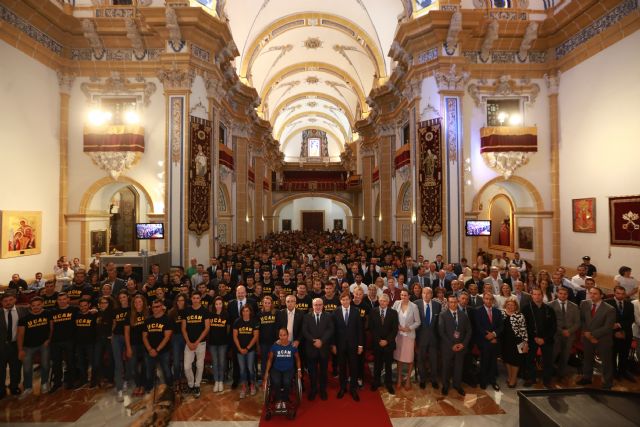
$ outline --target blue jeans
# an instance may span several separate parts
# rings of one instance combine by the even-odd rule
[[[125,363],[123,358],[125,353],[125,340],[124,335],[118,335],[114,334],[112,337],[112,350],[114,365],[114,379],[117,391],[122,391],[123,387],[124,378],[125,372]]]
[[[237,357],[239,366],[240,383],[245,383],[250,384],[255,383],[255,362],[256,354],[255,350],[251,350],[246,354],[237,353]]]
[[[217,382],[223,382],[224,380],[227,361],[226,354],[227,356],[227,344],[221,345],[209,345],[208,348],[212,358],[212,366],[214,381]]]
[[[91,380],[92,384],[97,384],[99,379],[102,377],[108,381],[113,381],[113,361],[111,341],[107,336],[97,336],[95,344],[92,365],[92,376]]]
[[[185,378],[184,369],[184,352],[186,344],[184,338],[181,333],[177,333],[172,335],[171,341],[171,345],[173,370],[173,377],[174,381],[179,381]]]
[[[146,372],[145,391],[148,392],[153,389],[155,381],[157,364],[160,364],[164,379],[166,385],[170,387],[173,385],[173,380],[170,367],[170,353],[168,350],[158,354],[156,357],[152,357],[147,353],[145,351],[145,366]]]
[[[289,396],[293,374],[293,370],[281,371],[275,369],[271,369],[270,373],[271,385],[271,391],[276,398],[277,401],[285,401],[285,402],[289,400]]]
[[[49,347],[44,345],[44,344],[36,347],[24,347],[25,356],[23,362],[23,381],[24,389],[31,389],[33,380],[33,367],[34,357],[38,352],[40,355],[40,365],[41,385],[45,385],[48,384],[50,367],[49,352]]]
[[[144,370],[144,358],[146,353],[146,349],[142,343],[136,344],[131,344],[132,356],[127,362],[128,367],[127,368],[129,375],[129,379],[133,378],[136,387],[143,387],[144,384],[143,381],[145,377]]]

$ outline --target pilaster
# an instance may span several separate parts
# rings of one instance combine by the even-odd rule
[[[559,92],[560,76],[559,72],[553,75],[544,75],[547,85],[549,100],[550,143],[551,177],[552,226],[552,265],[561,265],[561,248],[560,213],[561,209],[560,196],[560,183],[559,144],[558,96]]]
[[[366,150],[361,148],[362,164],[362,196],[363,204],[362,208],[363,228],[362,233],[363,237],[371,238],[373,234],[373,211],[372,184],[372,174],[374,167],[374,158],[372,150]]]
[[[68,146],[69,124],[69,109],[70,93],[75,77],[73,74],[66,74],[58,71],[58,77],[60,97],[59,155],[59,248],[58,253],[60,256],[67,255],[68,243],[67,223],[66,216],[68,212]]]
[[[234,135],[234,153],[236,172],[236,179],[235,186],[236,196],[235,201],[236,223],[236,243],[243,243],[247,240],[248,214],[248,142],[246,135],[238,136]]]
[[[264,237],[265,233],[264,214],[265,216],[264,207],[264,196],[265,192],[263,186],[265,170],[265,161],[262,156],[256,155],[255,160],[255,181],[254,204],[254,224],[255,230],[254,235],[256,239]]]

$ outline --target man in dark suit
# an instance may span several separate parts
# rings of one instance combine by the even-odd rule
[[[350,382],[349,389],[353,399],[356,401],[360,400],[357,392],[358,386],[357,380],[358,376],[358,355],[362,353],[363,349],[364,340],[360,314],[359,310],[351,306],[351,298],[349,292],[343,292],[340,297],[341,308],[336,309],[333,313],[334,327],[334,344],[331,349],[337,357],[339,367],[340,389],[337,395],[338,399],[342,398],[346,392],[347,384],[347,380],[350,376]]]
[[[236,298],[228,302],[227,309],[229,321],[229,325],[233,325],[235,321],[239,318],[242,307],[248,305],[251,309],[254,316],[258,313],[258,307],[255,301],[247,297],[246,288],[242,285],[236,287]],[[240,367],[237,358],[237,347],[230,340],[230,345],[232,354],[233,370],[233,379],[232,388],[236,389],[239,381],[239,373]]]
[[[508,276],[504,279],[503,283],[509,284],[513,292],[515,289],[515,283],[520,280],[520,273],[516,267],[514,266],[510,266],[508,272]]]
[[[474,309],[483,305],[482,297],[479,293],[478,285],[475,283],[470,283],[468,286],[468,292],[469,300],[468,304],[470,308]]]
[[[625,378],[633,382],[637,382],[631,373],[627,369],[627,362],[633,336],[632,327],[635,320],[633,304],[626,299],[626,291],[624,287],[618,285],[614,287],[614,297],[605,301],[616,310],[616,320],[614,326],[613,364],[616,378]]]
[[[380,386],[380,380],[383,364],[385,371],[385,386],[390,394],[395,394],[392,379],[392,369],[393,353],[396,346],[395,341],[398,330],[399,322],[398,313],[389,307],[389,296],[383,293],[378,300],[380,306],[372,310],[369,319],[369,328],[371,332],[374,355],[374,373],[372,381],[371,390],[374,391]]]
[[[480,351],[480,386],[483,390],[488,384],[492,385],[495,391],[499,391],[500,389],[496,381],[497,375],[497,362],[498,338],[502,333],[504,325],[502,314],[500,310],[494,307],[494,296],[488,292],[483,295],[483,306],[476,309],[475,314],[474,331],[475,341]]]
[[[545,387],[550,388],[553,371],[553,360],[554,338],[557,327],[557,323],[554,310],[543,302],[543,297],[541,289],[533,289],[531,294],[532,302],[522,312],[525,318],[527,326],[529,350],[526,357],[525,368],[525,381],[524,386],[529,387],[536,382],[537,365],[536,360],[537,351],[540,349],[542,353],[543,373],[543,383]]]
[[[611,305],[607,304],[602,301],[604,294],[600,288],[594,287],[589,290],[590,300],[581,301],[580,310],[582,329],[582,342],[584,350],[583,371],[582,379],[577,382],[578,385],[587,385],[592,383],[594,359],[595,353],[598,353],[602,362],[602,385],[603,389],[611,389],[613,382],[613,359],[612,355],[613,339],[613,328],[616,321],[616,311]]]
[[[557,362],[557,372],[559,379],[564,378],[567,373],[568,362],[575,338],[576,333],[580,327],[580,314],[579,307],[569,300],[569,290],[561,286],[557,293],[557,299],[553,300],[549,305],[556,313],[557,327],[554,339],[554,353],[553,360]]]
[[[533,302],[530,294],[524,291],[524,286],[523,281],[517,280],[514,282],[513,295],[517,301],[521,312],[529,305]]]
[[[285,301],[287,306],[283,309],[278,311],[276,315],[276,322],[279,328],[283,328],[289,330],[289,337],[294,347],[298,348],[302,339],[302,332],[304,317],[304,313],[301,311],[296,309],[296,305],[297,301],[295,295],[288,295]]]
[[[310,380],[310,389],[308,397],[310,401],[314,400],[316,395],[319,391],[322,401],[327,399],[327,367],[329,352],[329,345],[333,337],[334,327],[334,323],[331,318],[331,314],[323,312],[323,300],[320,298],[315,298],[312,302],[313,311],[305,315],[303,323],[303,336],[305,341],[305,345],[308,369]]]
[[[406,257],[405,264],[398,269],[398,273],[404,275],[407,283],[410,283],[413,278],[418,275],[418,267],[414,265],[413,259],[410,257]]]
[[[430,286],[430,282],[426,273],[426,269],[422,266],[418,268],[418,272],[416,276],[412,277],[408,284],[409,289],[411,289],[415,283],[419,283],[422,288]]]
[[[20,394],[20,390],[19,386],[21,378],[21,370],[22,366],[18,356],[17,337],[19,319],[26,316],[27,312],[24,308],[15,306],[16,301],[15,292],[6,292],[2,297],[1,301],[2,307],[0,319],[0,366],[2,382],[0,389],[0,399],[6,395],[5,385],[6,383],[6,369],[8,364],[10,375],[10,382],[9,387],[11,394],[16,395]]]
[[[430,368],[430,378],[433,389],[438,389],[438,344],[437,329],[438,317],[441,311],[441,306],[439,302],[432,300],[433,290],[427,286],[422,289],[422,298],[415,302],[418,307],[421,321],[420,326],[416,331],[417,343],[417,367],[420,380],[420,386],[423,390],[426,386],[426,364],[428,359]]]
[[[434,281],[432,279],[431,284],[431,286],[434,291],[434,293],[437,288],[441,288],[445,289],[445,293],[451,292],[451,288],[450,281],[446,279],[446,271],[444,270],[439,270],[438,274],[438,278]]]
[[[441,313],[438,320],[438,329],[441,342],[443,377],[442,395],[447,395],[449,390],[450,382],[453,369],[453,386],[460,395],[466,395],[461,385],[462,379],[464,356],[467,351],[472,334],[471,324],[468,316],[464,313],[458,310],[458,301],[456,296],[450,294],[447,298],[448,308]]]
[[[465,282],[465,286],[468,290],[471,284],[476,284],[476,285],[478,289],[482,289],[483,287],[483,283],[484,283],[480,278],[480,270],[477,268],[472,268],[472,277],[468,280]],[[480,305],[482,304],[481,302]]]

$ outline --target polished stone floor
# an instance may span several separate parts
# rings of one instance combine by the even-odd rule
[[[381,396],[395,427],[439,426],[518,426],[518,405],[516,389],[508,389],[502,378],[499,382],[502,390],[495,392],[490,386],[487,390],[465,387],[466,396],[462,397],[454,389],[446,396],[428,386],[424,391],[415,384],[410,391],[399,389],[394,397],[381,389]],[[24,427],[100,426],[117,427],[142,425],[149,412],[150,395],[145,402],[127,397],[123,403],[116,402],[113,389],[83,389],[72,391],[61,390],[52,395],[41,396],[37,385],[34,394],[23,399],[8,397],[0,400],[0,424]],[[210,385],[203,385],[200,400],[189,396],[177,401],[170,426],[176,427],[221,426],[237,426],[242,427],[257,426],[262,408],[262,392],[240,401],[237,392],[228,389],[222,393],[213,393]],[[640,383],[633,383],[625,380],[616,382],[613,390],[626,391],[640,391]],[[575,387],[575,377],[563,383],[554,385],[558,388]],[[594,387],[600,387],[599,376],[594,378]]]

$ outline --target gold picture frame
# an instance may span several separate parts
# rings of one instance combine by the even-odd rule
[[[2,211],[0,216],[2,245],[1,244],[0,258],[10,258],[40,254],[42,242],[42,213],[39,211]]]

